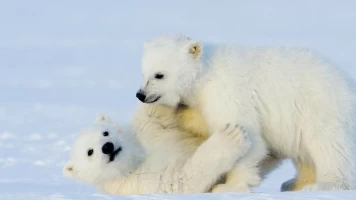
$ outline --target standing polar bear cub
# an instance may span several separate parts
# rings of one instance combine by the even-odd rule
[[[262,159],[268,154],[276,155],[277,159],[291,158],[298,168],[313,168],[309,171],[315,176],[315,183],[303,186],[303,190],[331,190],[350,189],[354,187],[355,164],[352,151],[355,145],[355,94],[345,77],[329,63],[310,51],[293,48],[273,47],[255,47],[251,48],[231,45],[207,44],[182,36],[159,36],[153,40],[145,42],[142,63],[143,82],[135,97],[145,103],[163,104],[174,107],[182,104],[199,111],[204,117],[210,134],[214,133],[227,123],[236,121],[245,127],[252,140],[252,147],[246,155],[228,175],[227,182],[214,188],[215,192],[228,192],[245,191],[256,184],[256,176],[260,176],[258,166]]]
[[[176,115],[174,110],[160,105],[141,105],[137,111],[131,128],[124,131],[106,115],[99,116],[93,125],[83,130],[76,138],[71,153],[71,158],[64,166],[63,173],[69,177],[94,185],[104,192],[111,194],[188,193],[200,193],[207,192],[220,180],[221,176],[233,168],[236,163],[247,151],[251,144],[245,130],[240,126],[232,124],[227,125],[208,139],[200,137],[194,137],[189,133],[180,130],[176,125]]]

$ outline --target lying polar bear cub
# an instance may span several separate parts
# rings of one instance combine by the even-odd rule
[[[250,147],[251,143],[244,130],[241,126],[233,124],[226,125],[225,129],[218,132],[208,139],[201,137],[194,137],[190,134],[177,128],[174,110],[160,105],[141,105],[134,119],[132,128],[124,131],[106,115],[99,116],[93,125],[81,132],[74,142],[70,159],[63,168],[64,175],[94,185],[104,192],[111,194],[136,194],[159,193],[199,193],[208,192],[219,180],[221,176],[230,171],[239,159],[244,156]]]

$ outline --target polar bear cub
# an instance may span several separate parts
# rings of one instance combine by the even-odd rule
[[[236,121],[245,127],[251,138],[253,144],[251,149],[229,174],[226,184],[217,186],[216,191],[226,192],[243,191],[252,186],[258,175],[258,164],[269,151],[281,158],[291,158],[296,163],[306,163],[311,166],[315,167],[315,183],[304,186],[302,190],[336,190],[353,188],[353,181],[356,169],[352,152],[355,145],[355,94],[344,75],[324,59],[312,52],[290,47],[244,47],[235,45],[209,44],[198,41],[185,36],[159,36],[145,43],[142,64],[143,79],[141,87],[135,96],[141,101],[148,104],[160,104],[176,107],[181,104],[188,106],[201,112],[209,126],[208,132],[212,135],[228,123]]]
[[[112,194],[169,193],[199,193],[208,192],[217,181],[232,168],[236,163],[247,151],[251,144],[243,127],[233,124],[228,124],[207,140],[201,137],[192,137],[192,135],[178,129],[175,124],[175,114],[173,110],[159,105],[141,105],[134,118],[132,129],[123,130],[107,116],[103,115],[99,116],[93,125],[81,132],[74,142],[70,159],[64,167],[62,172],[67,176],[94,185],[104,192]]]

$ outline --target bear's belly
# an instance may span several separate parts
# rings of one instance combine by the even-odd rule
[[[296,130],[292,130],[283,128],[280,126],[270,127],[272,126],[264,126],[267,127],[262,130],[262,136],[266,143],[269,149],[277,155],[278,157],[283,158],[295,158],[299,157],[300,151],[300,143],[301,145],[300,136]]]

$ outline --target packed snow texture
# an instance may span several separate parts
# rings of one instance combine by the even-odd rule
[[[143,41],[161,33],[182,33],[198,39],[216,42],[232,42],[247,45],[294,45],[312,48],[320,52],[355,78],[356,74],[356,25],[356,2],[351,0],[341,1],[259,1],[255,0],[245,1],[213,1],[195,0],[165,1],[161,0],[143,1],[86,1],[82,0],[70,1],[52,1],[42,0],[20,1],[4,1],[0,1],[0,139],[0,199],[111,199],[115,197],[100,193],[93,187],[65,178],[61,173],[62,167],[69,155],[70,147],[74,137],[80,129],[92,123],[98,113],[106,113],[118,122],[126,123],[137,103],[135,95],[141,81],[140,62]],[[294,176],[295,170],[288,160],[281,168],[272,173],[262,185],[255,189],[256,194],[234,194],[198,196],[194,195],[183,198],[193,199],[197,198],[212,199],[235,197],[245,199],[304,199],[351,199],[356,195],[356,191],[300,193],[279,193],[280,184]],[[145,197],[155,199],[162,196],[153,195],[149,196],[135,195],[127,198]],[[179,199],[181,196],[169,195],[165,199]]]

